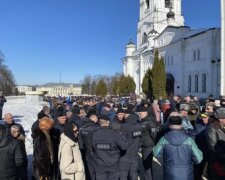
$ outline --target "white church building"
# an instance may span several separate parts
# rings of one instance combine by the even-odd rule
[[[193,29],[190,27],[184,25],[184,18],[182,15],[182,0],[140,0],[140,15],[137,30],[137,46],[132,41],[127,44],[126,49],[126,56],[122,59],[123,65],[123,71],[125,76],[129,75],[134,78],[136,85],[136,93],[139,94],[142,92],[141,84],[147,70],[153,66],[154,50],[158,49],[160,56],[164,58],[167,76],[167,85],[166,90],[169,95],[195,95],[204,98],[210,95],[217,97],[220,95],[220,72],[221,50],[221,28],[209,28]]]

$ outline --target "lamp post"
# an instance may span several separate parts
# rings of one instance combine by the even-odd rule
[[[224,2],[225,0],[221,0],[221,78],[220,82],[221,80],[220,87],[220,93],[221,95],[225,95],[225,7],[224,9],[225,4]]]

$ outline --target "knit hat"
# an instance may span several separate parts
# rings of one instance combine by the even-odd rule
[[[148,108],[140,106],[139,108],[138,106],[137,112],[148,112]]]
[[[99,119],[107,121],[110,121],[110,119],[107,115],[103,114],[104,115],[101,115]]]
[[[172,125],[181,125],[182,123],[182,118],[179,116],[170,116],[169,119],[169,124]]]
[[[47,117],[43,117],[43,118],[39,120],[39,128],[42,130],[50,130],[53,126],[54,123],[53,120]]]

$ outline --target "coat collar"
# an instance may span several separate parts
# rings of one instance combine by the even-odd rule
[[[77,143],[76,143],[69,138],[63,133],[61,135],[61,139],[63,140],[71,146],[76,146],[79,144]]]

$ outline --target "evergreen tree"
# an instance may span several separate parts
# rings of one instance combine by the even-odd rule
[[[123,96],[127,96],[134,92],[136,88],[136,85],[132,77],[128,76],[124,76],[124,75],[120,77],[119,84],[119,95]]]
[[[103,96],[103,97],[107,95],[107,86],[103,79],[101,79],[98,83],[96,87],[96,91],[95,89],[96,93],[96,95],[99,96]]]
[[[145,94],[148,98],[152,99],[152,70],[149,68],[146,73],[143,79],[142,84],[142,89]]]
[[[153,98],[155,99],[159,99],[160,97],[165,98],[166,98],[166,83],[165,78],[166,80],[165,68],[163,60],[163,58],[159,59],[159,55],[158,50],[156,50],[154,56],[154,62],[152,70],[152,88]]]

